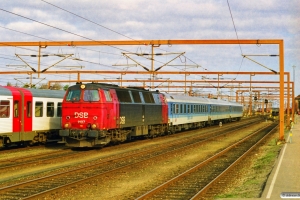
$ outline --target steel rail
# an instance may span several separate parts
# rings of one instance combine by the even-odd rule
[[[193,141],[194,143],[177,148],[171,150],[167,152],[163,152],[162,154],[152,156],[149,158],[143,158],[141,161],[135,162],[132,164],[127,164],[124,166],[118,167],[99,174],[93,175],[86,178],[83,178],[79,180],[63,185],[35,194],[25,197],[21,198],[24,199],[35,199],[38,197],[43,196],[56,190],[60,190],[62,188],[68,187],[68,186],[88,181],[90,179],[99,177],[104,175],[121,169],[133,165],[152,159],[156,157],[165,155],[166,154],[174,152],[172,151],[177,151],[188,146],[192,145],[196,145],[200,143],[204,142],[223,135],[229,133],[226,133],[208,138],[207,139],[195,142],[195,138],[193,135]],[[136,155],[144,154],[152,151],[155,150],[156,148],[152,148],[152,149],[139,152],[125,156],[112,160],[102,161],[98,163],[91,165],[79,168],[65,172],[62,172],[57,174],[51,175],[33,180],[28,181],[3,188],[0,188],[1,193],[6,190],[10,190],[13,188],[24,187],[26,184],[48,179],[50,179],[53,181],[54,178],[66,174],[79,171],[82,170],[86,171],[88,169],[86,168],[91,168],[94,166],[99,166],[100,164],[109,163],[116,160],[125,159],[125,160]],[[240,128],[244,128],[246,127],[241,127],[241,124],[236,124],[238,125],[233,126],[238,128],[234,130],[238,130]],[[178,144],[174,143],[173,143],[168,146],[172,147],[173,146],[178,147]],[[232,130],[232,126],[228,128],[228,130]],[[199,135],[199,139],[203,136]],[[182,143],[182,140],[178,142],[178,143]],[[255,121],[250,122],[255,124]],[[157,148],[157,149],[160,149],[160,147]]]

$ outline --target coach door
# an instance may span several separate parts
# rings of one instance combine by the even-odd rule
[[[13,132],[17,132],[20,133],[21,129],[21,122],[22,124],[20,113],[20,100],[14,100],[13,105]],[[20,137],[19,138],[20,140]]]

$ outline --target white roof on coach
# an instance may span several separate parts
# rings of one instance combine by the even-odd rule
[[[165,98],[166,98],[167,102],[171,102],[186,103],[196,103],[209,104],[220,105],[237,106],[241,106],[241,104],[234,102],[224,101],[226,100],[211,99],[202,97],[198,97],[188,96],[180,95],[164,94]]]

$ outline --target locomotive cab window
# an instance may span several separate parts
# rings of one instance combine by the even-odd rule
[[[8,118],[10,114],[10,108],[9,101],[0,101],[0,118]]]
[[[47,102],[47,117],[54,117],[54,103],[52,102]]]
[[[112,101],[111,95],[109,91],[105,90],[104,89],[104,93],[106,101]]]
[[[99,101],[100,99],[99,93],[98,90],[84,90],[83,99],[85,101],[92,102]]]
[[[80,100],[81,90],[69,90],[68,94],[66,98],[66,101],[78,101]]]

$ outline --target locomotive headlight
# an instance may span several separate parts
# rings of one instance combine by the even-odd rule
[[[97,127],[97,125],[96,124],[92,124],[91,127],[92,129],[96,129]]]
[[[64,126],[65,129],[71,128],[71,124],[70,123],[66,123]]]

